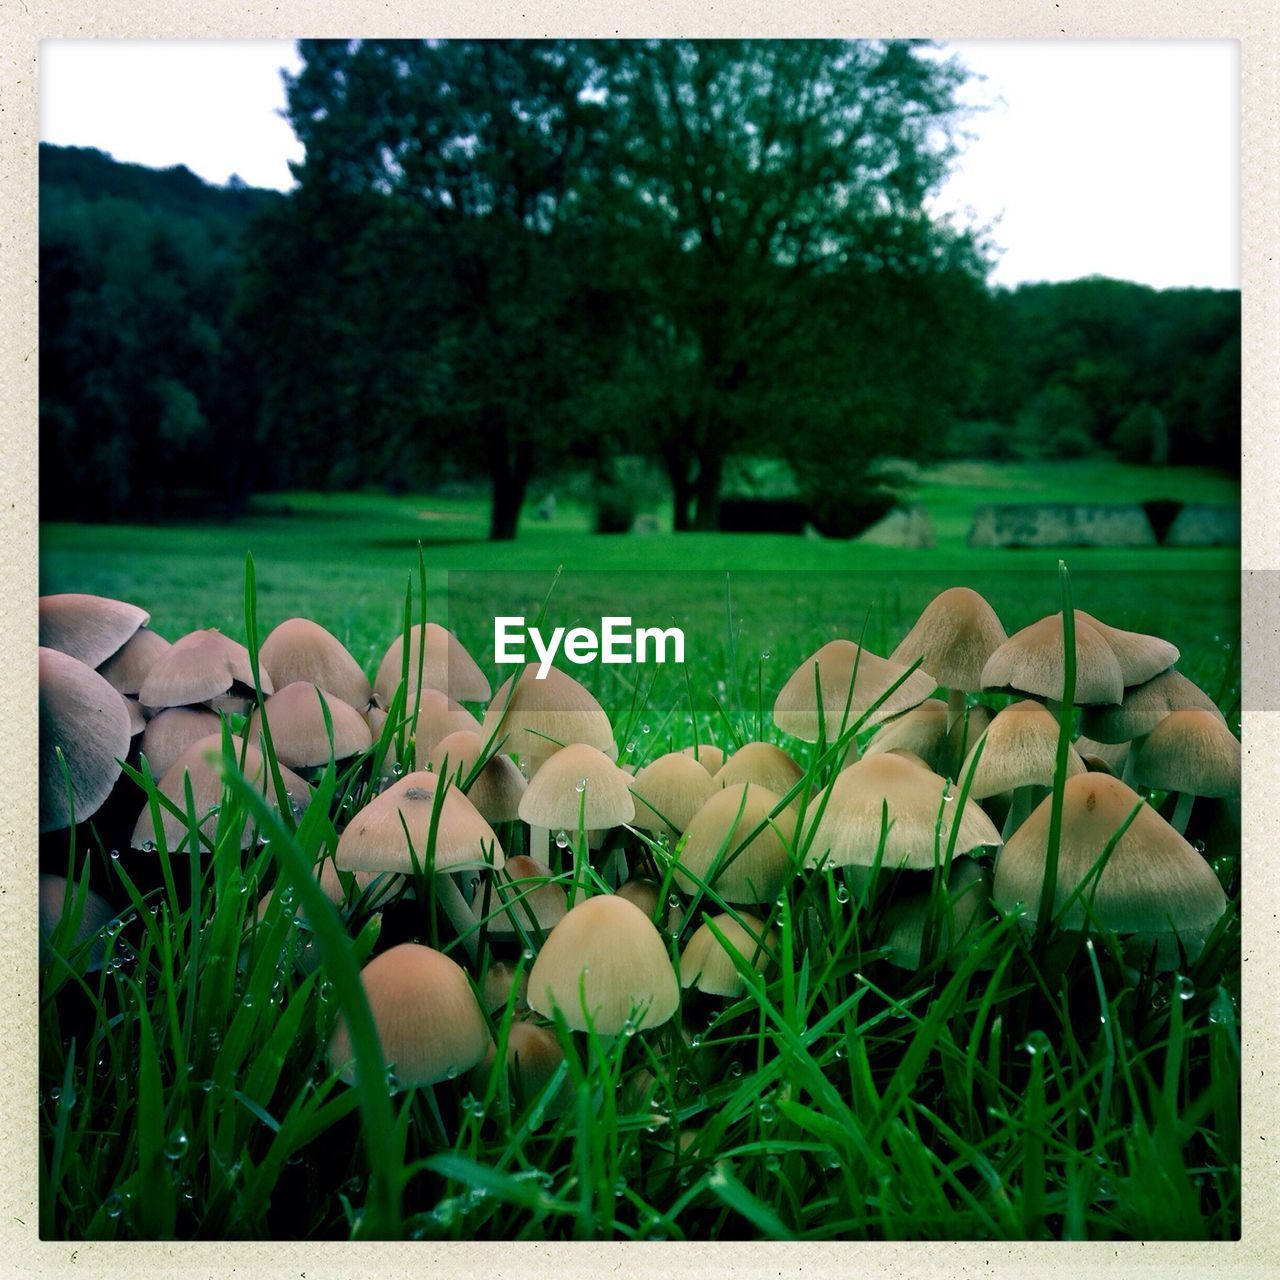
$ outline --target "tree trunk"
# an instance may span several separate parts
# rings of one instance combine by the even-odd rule
[[[696,483],[696,494],[697,506],[694,527],[700,531],[714,531],[719,528],[720,506],[720,491],[724,459],[717,455],[703,455]]]
[[[519,521],[527,490],[532,462],[532,447],[526,439],[511,441],[504,423],[494,415],[488,421],[486,434],[490,446],[491,506],[489,541],[511,541],[517,537]]]
[[[672,490],[673,514],[673,531],[678,532],[688,531],[692,526],[692,506],[695,493],[696,482],[691,475],[691,460],[688,449],[682,444],[673,443],[662,449],[663,461]]]

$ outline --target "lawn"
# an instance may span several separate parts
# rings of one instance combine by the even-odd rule
[[[1164,972],[1105,928],[1092,939],[1052,926],[1035,934],[994,911],[953,946],[939,869],[861,877],[808,867],[797,827],[781,891],[754,905],[766,965],[727,1000],[688,988],[670,1021],[602,1034],[543,1019],[561,1063],[537,1085],[502,1064],[521,1000],[518,981],[487,1015],[498,1062],[405,1090],[387,1073],[357,976],[368,958],[406,940],[438,945],[485,991],[503,962],[523,973],[546,942],[522,926],[511,945],[457,930],[429,875],[415,875],[383,911],[351,885],[331,907],[311,876],[358,811],[385,790],[383,758],[398,729],[390,720],[369,754],[316,773],[311,804],[275,817],[227,757],[224,794],[203,825],[190,817],[179,849],[129,849],[129,832],[155,785],[129,778],[91,823],[40,838],[41,871],[83,873],[120,915],[100,936],[102,968],[60,932],[41,987],[41,1234],[47,1238],[784,1239],[1233,1239],[1240,1226],[1239,833],[1202,801],[1189,831],[1229,900],[1205,948]],[[963,540],[974,505],[1007,497],[1235,500],[1235,488],[1214,474],[1066,464],[1050,467],[947,467],[925,474],[918,497],[935,514],[940,546],[918,553],[799,538],[717,535],[594,536],[586,510],[562,501],[554,522],[529,521],[516,544],[485,543],[483,502],[459,498],[273,494],[235,525],[43,527],[41,589],[118,595],[144,604],[162,635],[213,625],[251,643],[284,618],[303,613],[336,633],[370,673],[410,608],[417,619],[420,543],[428,613],[456,628],[492,680],[492,615],[542,611],[558,626],[624,611],[646,626],[677,621],[689,634],[685,668],[574,668],[607,710],[623,763],[638,765],[707,736],[729,750],[754,737],[786,747],[802,775],[773,812],[818,796],[838,777],[849,742],[824,750],[777,733],[769,711],[798,661],[838,634],[887,654],[933,594],[959,582],[983,592],[1010,631],[1061,607],[1056,554],[968,550]],[[1073,603],[1116,625],[1162,633],[1182,649],[1180,665],[1237,721],[1239,554],[1233,551],[1070,551]],[[676,968],[696,926],[720,912],[746,918],[713,878],[690,889],[673,874],[684,846],[618,826],[598,854],[560,831],[549,854],[558,878],[602,895],[611,854],[659,883],[652,916]],[[916,889],[931,903],[918,971],[891,962],[894,921]],[[340,1008],[351,1023],[359,1086],[342,1083],[327,1051]],[[517,820],[494,827],[508,856],[532,846],[533,833]],[[495,910],[487,872],[466,887],[478,920]],[[246,614],[246,552],[257,582]],[[435,863],[434,827],[420,858]]]
[[[777,686],[812,647],[811,637],[866,632],[870,646],[892,646],[935,592],[961,579],[988,597],[1010,631],[1056,609],[1056,551],[969,550],[964,541],[975,507],[993,501],[1140,501],[1161,497],[1200,502],[1238,503],[1238,484],[1216,472],[1182,468],[1150,469],[1092,461],[1046,464],[952,463],[924,472],[916,499],[931,512],[938,532],[936,549],[906,551],[792,536],[707,534],[595,535],[587,509],[562,499],[550,523],[526,514],[518,541],[501,545],[485,541],[487,505],[479,498],[298,493],[265,496],[237,523],[142,526],[44,525],[41,531],[41,592],[85,591],[135,600],[152,612],[152,626],[170,638],[197,627],[216,626],[243,641],[243,571],[246,552],[255,557],[263,625],[304,614],[333,631],[365,666],[375,663],[400,626],[406,584],[416,576],[421,543],[433,609],[478,651],[490,648],[494,599],[519,612],[542,601],[560,568],[552,609],[556,622],[624,609],[640,621],[679,613],[688,633],[726,642],[726,616],[735,619],[739,650],[770,655],[766,683]],[[1147,550],[1076,549],[1065,552],[1080,606],[1112,623],[1176,633],[1187,652],[1183,669],[1211,684],[1220,682],[1238,630],[1239,556],[1237,549]],[[726,573],[733,612],[726,615]]]

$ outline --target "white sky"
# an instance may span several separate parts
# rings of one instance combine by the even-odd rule
[[[1234,41],[962,41],[945,46],[987,80],[967,87],[966,99],[985,109],[971,118],[963,158],[934,204],[937,212],[972,210],[979,222],[994,223],[994,241],[1003,251],[992,278],[997,284],[1070,279],[1095,273],[1157,286],[1240,287],[1239,61]],[[251,185],[286,189],[293,184],[286,162],[302,158],[302,149],[279,113],[285,102],[279,70],[300,65],[294,45],[286,41],[44,41],[40,61],[40,137],[44,142],[98,147],[119,159],[159,167],[183,164],[214,184],[236,173]]]

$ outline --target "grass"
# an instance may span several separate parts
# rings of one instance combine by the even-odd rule
[[[794,878],[763,915],[776,937],[763,975],[740,959],[746,994],[723,1002],[688,991],[675,1020],[614,1038],[555,1027],[566,1060],[546,1090],[530,1098],[502,1067],[392,1093],[356,975],[371,954],[405,938],[430,939],[461,960],[467,948],[434,904],[428,875],[382,910],[352,885],[336,910],[310,878],[349,815],[376,793],[380,761],[400,729],[392,718],[366,758],[320,771],[306,811],[272,810],[238,772],[232,738],[224,740],[225,793],[211,824],[190,812],[181,849],[129,852],[126,835],[143,804],[164,804],[145,770],[131,775],[95,821],[41,842],[41,863],[119,904],[100,970],[66,925],[52,937],[41,992],[41,1235],[47,1238],[780,1239],[1235,1239],[1240,1229],[1239,843],[1206,850],[1233,901],[1202,955],[1170,975],[1133,962],[1113,935],[1026,934],[1014,918],[993,918],[949,956],[933,931],[934,958],[916,973],[888,963],[885,925],[901,889],[888,874],[859,886],[828,870],[804,870],[803,836],[793,848]],[[967,555],[948,541],[904,572],[904,554],[778,538],[594,538],[574,514],[510,547],[448,542],[441,527],[475,528],[475,503],[431,503],[451,519],[418,519],[419,501],[354,496],[328,503],[292,496],[293,516],[259,514],[237,526],[154,530],[45,527],[43,589],[109,591],[141,600],[168,633],[217,623],[255,647],[276,620],[302,612],[334,628],[369,669],[404,622],[406,578],[413,582],[411,617],[424,610],[413,549],[424,528],[427,613],[454,569],[449,619],[482,636],[489,591],[539,611],[557,563],[568,565],[548,605],[559,622],[624,598],[634,610],[690,609],[691,663],[650,682],[587,670],[633,763],[707,736],[725,746],[772,733],[767,708],[790,668],[837,631],[893,642],[932,593],[956,580],[987,590],[1010,628],[1060,606],[1058,575],[1040,554]],[[1183,667],[1235,709],[1238,561],[1225,553],[1071,554],[1074,603],[1122,626],[1150,622],[1184,647]],[[685,913],[666,942],[674,964],[696,925],[730,907],[710,885],[679,893],[667,844],[620,830],[611,838]],[[832,747],[785,741],[804,771],[796,795],[820,795],[857,727]],[[360,1087],[341,1084],[324,1053],[340,1008],[353,1028]],[[581,848],[566,850],[564,872],[600,881]],[[514,1012],[511,1002],[491,1017],[499,1062]],[[528,935],[507,957],[524,970],[539,939]],[[508,856],[521,848],[523,827],[499,830]],[[244,582],[244,544],[253,544],[257,579]]]

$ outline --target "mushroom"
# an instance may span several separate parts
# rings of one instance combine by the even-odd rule
[[[52,960],[52,940],[67,911],[73,918],[78,914],[68,951],[73,950],[96,938],[85,960],[83,972],[88,973],[101,969],[104,962],[104,942],[98,935],[116,918],[115,908],[93,889],[84,888],[82,900],[79,885],[70,885],[65,877],[41,873],[39,877],[39,955],[41,967],[47,966]]]
[[[361,713],[344,701],[307,681],[298,680],[280,689],[266,700],[262,708],[253,710],[246,732],[249,741],[261,744],[264,714],[278,760],[296,769],[323,766],[332,759],[343,760],[368,750],[372,743],[370,729]],[[326,725],[321,699],[328,710],[330,726]]]
[[[503,823],[517,820],[520,801],[527,786],[526,780],[509,756],[491,753],[476,777],[467,782],[484,752],[484,744],[478,733],[463,729],[452,732],[438,741],[430,751],[428,763],[432,771],[455,778],[459,787],[489,823]]]
[[[140,691],[142,683],[154,664],[170,647],[168,641],[144,626],[140,628],[110,657],[98,667],[99,673],[122,695],[136,698]]]
[[[782,808],[779,796],[758,784],[738,783],[712,794],[689,824],[674,865],[674,880],[685,892],[694,892],[701,880],[725,903],[756,904],[772,901],[783,886],[791,866],[791,852],[797,820],[791,807]]]
[[[707,770],[709,774],[713,774],[721,768],[725,760],[725,752],[720,748],[708,743],[699,743],[683,749],[682,754],[691,756]]]
[[[920,668],[948,690],[945,727],[950,727],[964,710],[966,694],[981,691],[983,667],[991,656],[1008,638],[1000,620],[986,600],[978,593],[966,587],[954,587],[942,592],[927,605],[907,635],[890,656],[891,661],[908,666],[920,659]]]
[[[985,846],[999,846],[1002,839],[988,817],[973,800],[967,800],[957,818],[955,794],[945,778],[888,752],[869,756],[839,774],[824,795],[813,802],[820,813],[806,857],[806,865],[850,866],[867,870],[873,867],[883,839],[882,865],[886,869],[932,869],[944,855],[951,838],[951,827],[958,822],[954,852],[960,855]]]
[[[601,1036],[616,1036],[631,1027],[653,1028],[667,1021],[679,1006],[679,987],[672,964],[656,927],[636,905],[614,894],[603,894],[586,899],[570,910],[549,935],[531,969],[529,979],[529,1003],[532,1010],[551,1018],[558,1009],[571,1029],[585,1032],[590,1026]]]
[[[133,728],[122,696],[97,672],[80,660],[53,648],[38,648],[39,721],[39,828],[41,833],[62,829],[92,817],[105,803],[122,771],[122,761],[129,751]]]
[[[491,1043],[488,1027],[465,972],[452,960],[429,947],[405,942],[378,955],[365,966],[360,975],[384,1057],[399,1087],[432,1085],[471,1069],[483,1058]],[[341,1014],[329,1045],[329,1064],[347,1083],[356,1084],[357,1072],[346,1017]]]
[[[173,643],[151,666],[139,690],[139,700],[147,709],[206,704],[230,711],[245,711],[254,697],[254,685],[249,653],[244,647],[216,630],[206,629],[189,633]],[[264,696],[275,692],[269,674],[260,668],[260,686]]]
[[[777,746],[763,742],[747,742],[731,755],[714,775],[714,785],[721,788],[738,783],[753,783],[764,787],[781,797],[787,794],[803,777],[803,772],[790,755]]]
[[[1084,773],[1065,780],[1061,832],[1052,913],[1059,928],[1085,930],[1091,917],[1102,928],[1152,939],[1157,942],[1157,963],[1166,966],[1177,940],[1190,952],[1197,951],[1226,908],[1225,893],[1207,862],[1133,790],[1106,773]],[[1011,911],[1020,904],[1037,926],[1045,875],[1052,801],[1045,799],[1005,845],[996,862],[992,899],[1002,911]],[[1133,819],[1115,843],[1107,862],[1086,885],[1101,856],[1133,813]]]
[[[1065,682],[1063,621],[1061,613],[1041,619],[1017,632],[995,651],[982,670],[983,689],[1009,690],[1062,701]],[[1120,703],[1124,687],[1120,665],[1107,640],[1087,622],[1077,617],[1074,621],[1076,670],[1074,704]]]
[[[538,665],[530,662],[517,677],[508,678],[498,690],[485,713],[481,736],[509,754],[518,756],[531,779],[541,765],[563,746],[584,743],[613,758],[617,754],[609,720],[593,695],[575,679],[553,667],[547,670],[545,679],[537,679]]]
[[[146,758],[155,778],[163,777],[182,753],[195,742],[219,731],[221,720],[217,713],[204,708],[194,707],[174,707],[161,710],[148,721],[143,733],[141,752]]]
[[[1033,701],[1021,701],[1009,705],[996,714],[987,730],[979,759],[976,745],[962,766],[959,777],[963,779],[972,771],[968,793],[976,801],[1011,790],[1013,797],[1004,831],[1006,838],[1028,815],[1037,799],[1036,789],[1054,786],[1060,725],[1041,704]],[[1086,768],[1074,748],[1068,748],[1066,776],[1083,773]]]
[[[283,621],[274,628],[262,643],[260,654],[261,662],[276,689],[283,689],[296,682],[306,681],[326,691],[344,703],[361,711],[370,703],[372,692],[369,680],[354,658],[335,636],[315,622],[300,616]]]
[[[882,724],[864,748],[864,755],[904,749],[910,751],[922,760],[930,770],[941,773],[948,771],[948,705],[936,698],[929,698],[902,715]],[[959,712],[963,719],[964,708]]]
[[[189,781],[199,832],[211,836],[217,825],[217,815],[224,789],[221,736],[215,733],[200,739],[186,748],[160,779],[157,790],[183,813],[187,812],[186,789]],[[162,840],[170,853],[183,846],[190,836],[189,822],[174,815],[163,805],[159,805],[160,829],[155,827],[149,802],[143,809],[135,825],[131,840],[132,848],[154,851]],[[255,785],[273,809],[277,807],[277,798],[263,755],[255,746],[243,745],[237,752],[239,766],[245,778]],[[291,805],[300,811],[310,800],[310,789],[306,782],[284,765],[278,765]],[[253,841],[254,824],[246,820],[241,834],[240,849],[247,849]]]
[[[406,701],[412,703],[419,688],[419,663],[422,665],[421,688],[439,690],[455,702],[484,702],[490,698],[490,686],[488,680],[456,636],[450,631],[436,623],[430,622],[411,627],[407,671]],[[374,696],[380,707],[389,707],[402,678],[404,668],[404,634],[396,636],[379,664],[374,683]]]
[[[774,705],[774,722],[781,731],[814,743],[819,738],[819,705],[817,699],[820,687],[823,732],[828,742],[833,742],[857,724],[876,725],[921,703],[937,687],[934,678],[919,668],[908,675],[908,667],[883,658],[847,640],[836,639],[821,647],[795,670],[778,695]]]
[[[1133,776],[1139,785],[1179,793],[1171,824],[1179,834],[1184,834],[1196,797],[1234,798],[1239,796],[1241,785],[1241,745],[1221,718],[1202,708],[1191,707],[1173,711],[1152,730],[1138,752]]]
[[[681,956],[681,985],[685,988],[692,986],[707,994],[730,998],[745,995],[747,987],[727,946],[759,972],[764,972],[777,937],[756,916],[740,913],[737,918],[728,914],[716,915],[693,932]],[[713,934],[711,924],[723,934],[723,942]]]
[[[599,750],[586,744],[574,743],[550,756],[530,782],[519,804],[519,818],[534,827],[595,833],[631,822],[636,813],[629,785],[632,779]]]
[[[1112,649],[1120,666],[1123,683],[1126,688],[1144,683],[1172,667],[1179,659],[1179,650],[1171,643],[1157,636],[1127,631],[1107,625],[1084,611],[1076,609],[1074,614],[1078,622],[1083,621],[1099,633]]]
[[[149,613],[132,603],[89,594],[67,593],[43,596],[38,601],[38,645],[73,657],[91,668],[99,667],[121,648],[149,619]]]
[[[506,860],[497,883],[497,904],[488,921],[489,933],[498,937],[531,934],[536,936],[549,932],[564,916],[568,909],[563,885],[557,882],[551,867],[525,855],[516,855]]]
[[[667,753],[636,772],[629,787],[636,802],[633,825],[639,829],[662,836],[682,833],[698,810],[716,789],[716,784],[704,766],[691,756],[683,753]]]

